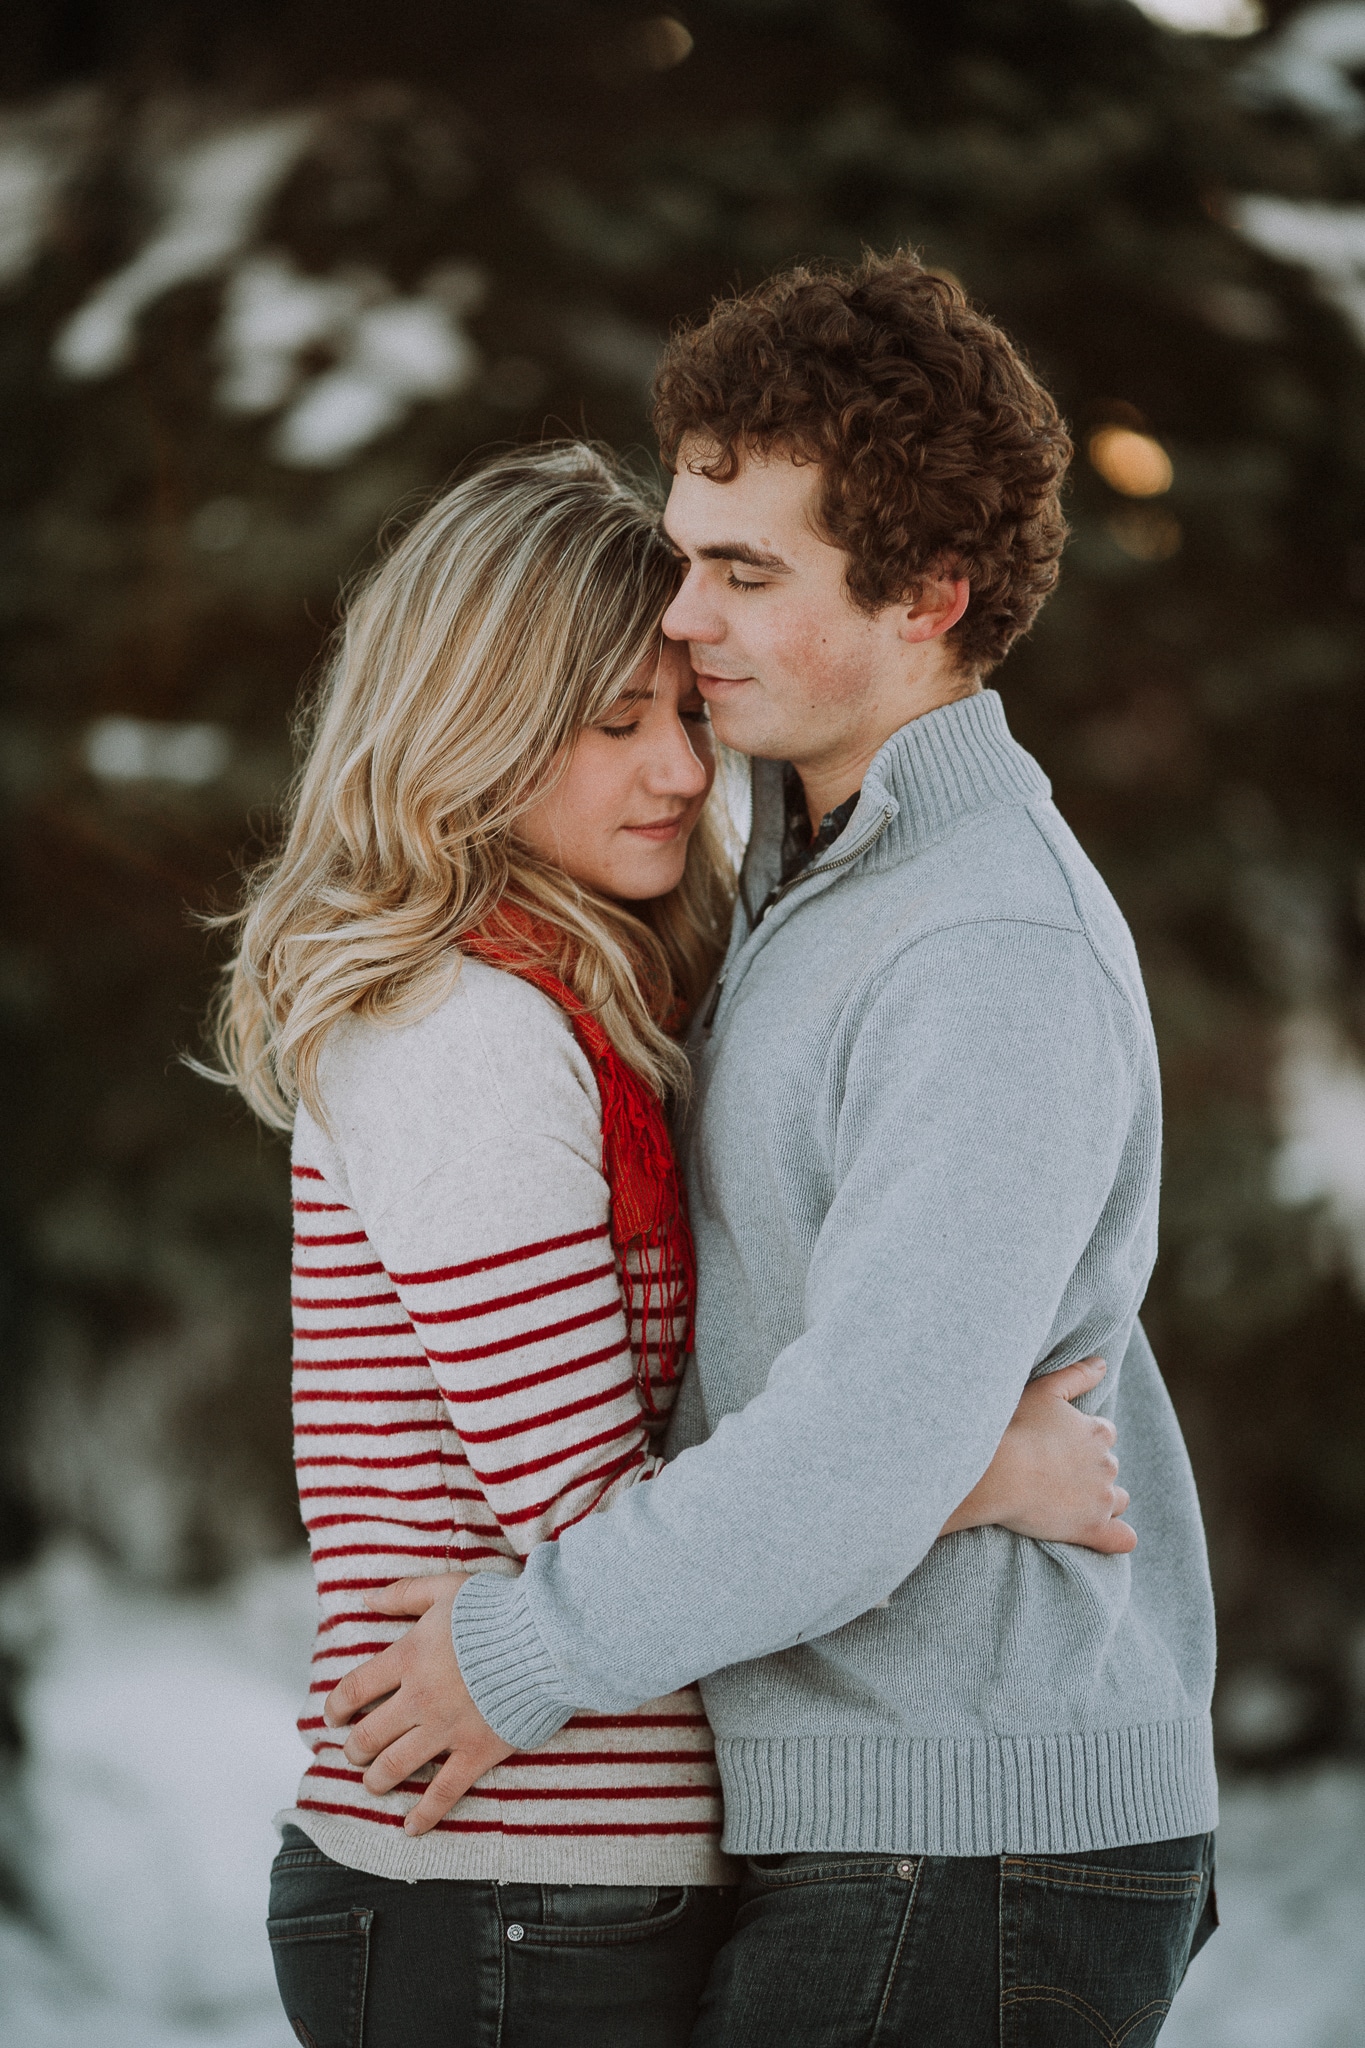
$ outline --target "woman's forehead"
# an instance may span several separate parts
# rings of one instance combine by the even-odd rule
[[[612,699],[613,704],[626,704],[650,698],[656,694],[661,677],[671,672],[683,689],[691,688],[695,678],[686,644],[664,639],[655,651],[646,656]]]

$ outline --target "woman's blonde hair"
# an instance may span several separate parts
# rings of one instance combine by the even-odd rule
[[[506,452],[458,482],[427,511],[351,596],[316,700],[302,722],[303,760],[291,797],[282,848],[248,877],[240,910],[219,921],[240,934],[211,1018],[218,1079],[235,1086],[265,1123],[288,1129],[299,1098],[322,1120],[318,1063],[327,1030],[346,1015],[405,1022],[439,1003],[459,969],[458,941],[510,904],[548,922],[559,938],[547,960],[599,1019],[623,1058],[661,1094],[685,1084],[686,1060],[663,1026],[671,999],[696,1002],[717,963],[733,883],[723,824],[709,804],[691,837],[684,876],[669,896],[629,908],[596,894],[529,850],[514,834],[518,817],[548,785],[577,733],[604,715],[642,663],[661,651],[660,620],[677,588],[678,565],[640,488],[609,455],[576,441]]]

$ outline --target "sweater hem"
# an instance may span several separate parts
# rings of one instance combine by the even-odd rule
[[[347,1868],[402,1882],[439,1880],[618,1885],[723,1886],[737,1883],[739,1871],[713,1838],[670,1841],[523,1839],[488,1836],[460,1839],[434,1831],[416,1839],[388,1826],[288,1807],[273,1818],[277,1832],[289,1823],[301,1830],[323,1854]]]
[[[723,1847],[730,1855],[867,1851],[952,1856],[1077,1853],[1210,1832],[1217,1824],[1217,1790],[1210,1718],[1205,1716],[1096,1731],[951,1739],[800,1737],[769,1739],[715,1737],[726,1819]]]

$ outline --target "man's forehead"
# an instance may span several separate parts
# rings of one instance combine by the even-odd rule
[[[707,476],[696,466],[709,452],[684,442],[679,454],[664,519],[665,529],[673,540],[689,552],[713,553],[734,546],[778,557],[789,554],[793,546],[819,538],[810,516],[819,483],[818,468],[778,452],[743,457],[733,478],[722,483]]]

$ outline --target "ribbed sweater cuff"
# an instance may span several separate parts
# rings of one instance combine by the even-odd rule
[[[533,1749],[551,1738],[570,1719],[576,1704],[565,1695],[559,1673],[530,1614],[520,1580],[485,1571],[474,1575],[458,1594],[451,1611],[452,1640],[462,1676],[480,1713],[499,1736],[519,1749]]]

